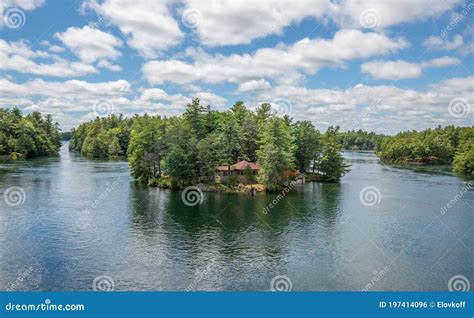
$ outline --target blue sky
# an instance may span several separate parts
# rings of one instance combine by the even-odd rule
[[[339,125],[344,130],[359,128],[386,133],[444,125],[473,125],[474,82],[473,71],[474,37],[473,2],[458,0],[365,0],[302,0],[225,1],[173,0],[104,0],[67,1],[53,0],[2,0],[0,8],[0,107],[20,107],[25,113],[35,110],[53,114],[65,131],[96,116],[105,116],[111,113],[176,115],[181,113],[192,98],[199,97],[204,104],[220,110],[228,109],[236,100],[243,100],[251,109],[263,102],[272,103],[276,112],[311,121],[321,130],[330,125]]]

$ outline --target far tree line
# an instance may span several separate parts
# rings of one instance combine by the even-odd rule
[[[383,162],[394,163],[418,163],[431,164],[452,165],[454,171],[461,174],[474,176],[474,127],[458,127],[450,126],[442,127],[440,126],[434,129],[428,129],[421,131],[412,131],[402,132],[394,136],[384,137],[381,142],[376,152]]]

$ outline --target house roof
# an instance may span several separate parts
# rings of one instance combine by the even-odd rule
[[[218,165],[217,170],[221,171],[236,170],[245,170],[247,167],[251,169],[252,170],[259,170],[260,168],[258,163],[251,162],[245,161],[247,160],[242,160],[233,165],[230,166],[230,168],[229,170],[229,166],[219,166]]]

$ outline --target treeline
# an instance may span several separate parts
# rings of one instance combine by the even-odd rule
[[[55,155],[57,154],[61,145],[61,140],[57,123],[53,122],[51,115],[42,116],[39,112],[33,112],[24,117],[18,108],[8,109],[0,108],[0,156],[11,159],[30,158],[42,156]]]
[[[214,175],[216,166],[233,164],[240,160],[258,161],[260,165],[258,181],[266,185],[267,189],[278,189],[282,185],[284,172],[291,171],[313,172],[322,181],[336,182],[348,171],[341,154],[343,148],[338,139],[338,127],[330,127],[323,135],[308,121],[294,121],[288,115],[280,119],[272,110],[270,104],[262,104],[254,111],[249,110],[242,102],[238,102],[228,111],[220,112],[201,105],[199,99],[194,99],[187,107],[183,116],[169,117],[143,115],[125,119],[120,116],[112,116],[88,122],[72,130],[70,149],[96,157],[106,157],[126,154],[134,177],[143,182],[160,184],[159,180],[169,178],[172,186],[180,187],[192,183],[211,181]]]
[[[134,121],[137,117],[126,119],[121,115],[112,115],[106,118],[101,118],[97,117],[95,120],[81,124],[77,128],[73,128],[70,133],[70,137],[69,150],[77,152],[97,158],[104,158],[126,156],[130,135],[131,127]]]
[[[352,130],[345,132],[339,132],[339,142],[343,145],[344,149],[351,150],[377,150],[381,143],[385,135],[379,134],[372,132],[368,132],[361,130]]]
[[[393,136],[383,138],[377,153],[383,162],[397,163],[420,163],[443,164],[453,164],[453,170],[458,173],[469,175],[474,175],[474,127],[461,127],[447,126],[443,128],[440,126],[434,129],[428,129],[421,131],[413,131],[403,132]]]

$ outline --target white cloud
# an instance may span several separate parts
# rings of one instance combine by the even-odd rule
[[[368,62],[361,65],[362,72],[369,74],[373,77],[377,79],[388,79],[395,80],[413,78],[417,78],[421,76],[422,72],[421,66],[418,64],[399,60],[397,61],[378,61]]]
[[[84,26],[83,28],[70,27],[64,32],[55,34],[56,37],[63,42],[65,46],[66,46],[85,63],[93,63],[99,60],[114,60],[121,55],[120,51],[117,48],[122,46],[122,41],[110,34],[88,26]]]
[[[426,62],[421,63],[422,67],[442,67],[453,66],[461,64],[460,60],[456,58],[445,56],[446,57],[436,58]]]
[[[312,75],[318,72],[320,68],[330,66],[342,66],[345,62],[353,59],[390,54],[408,46],[407,42],[403,39],[390,39],[382,34],[370,32],[365,33],[358,30],[339,30],[332,39],[304,39],[291,45],[280,45],[274,48],[262,48],[251,54],[234,54],[226,56],[220,55],[211,56],[200,52],[194,55],[195,62],[191,63],[175,60],[165,60],[151,61],[144,64],[142,71],[145,78],[152,84],[160,84],[166,81],[184,84],[200,81],[210,83],[221,83],[225,82],[238,83],[245,81],[264,79],[272,79],[282,82],[293,82],[300,79],[305,75]]]
[[[200,13],[200,21],[197,25],[195,32],[203,45],[210,46],[248,44],[255,39],[260,39],[273,34],[280,35],[286,27],[297,24],[306,18],[316,19],[320,23],[325,23],[329,20],[333,20],[340,26],[344,28],[363,28],[369,25],[380,29],[399,24],[423,21],[429,18],[438,16],[454,8],[461,0],[450,0],[442,1],[422,0],[414,1],[402,0],[342,0],[338,1],[320,0],[306,0],[302,1],[284,0],[268,0],[262,1],[240,0],[221,0],[210,3],[202,0],[185,0],[185,7],[182,12],[187,9]]]
[[[106,68],[112,71],[120,71],[123,69],[118,65],[113,64],[107,60],[100,60],[97,64],[98,67],[102,68]]]
[[[34,51],[30,49],[27,42],[22,41],[10,43],[0,39],[0,70],[8,70],[38,75],[61,77],[65,77],[80,76],[97,72],[97,70],[91,65],[80,62],[72,62],[51,54],[44,51]],[[38,59],[41,58],[49,59],[51,63],[43,63],[34,61],[34,59]]]
[[[360,66],[363,73],[369,74],[376,79],[397,80],[421,77],[423,68],[444,67],[457,65],[461,63],[457,58],[449,57],[442,57],[419,63],[408,62],[400,60],[394,61],[375,61],[364,63]]]
[[[157,114],[171,116],[183,113],[187,104],[195,97],[200,98],[203,105],[210,105],[214,108],[223,109],[227,102],[225,98],[209,92],[198,92],[188,96],[180,94],[171,95],[159,88],[140,89],[140,95],[133,98],[134,93],[129,82],[124,80],[94,83],[76,80],[70,80],[63,82],[54,82],[37,79],[18,84],[8,79],[0,79],[0,107],[8,107],[17,106],[27,111],[37,110],[46,113],[51,113],[57,121],[61,124],[61,128],[67,130],[85,121],[92,119],[96,116],[94,112],[94,106],[103,100],[113,104],[114,113],[132,114],[137,113],[142,114],[146,112],[150,114]],[[73,113],[80,112],[85,114],[79,117]]]
[[[411,89],[405,89],[394,86],[371,86],[359,85],[344,90],[338,89],[309,89],[302,87],[284,85],[275,87],[271,91],[263,92],[259,95],[256,101],[265,102],[272,100],[277,96],[289,100],[293,106],[291,116],[301,120],[312,120],[319,128],[326,128],[329,124],[341,126],[342,130],[357,129],[363,129],[391,133],[395,133],[403,130],[422,129],[440,124],[472,125],[473,119],[472,115],[456,118],[450,115],[448,108],[449,102],[455,98],[463,98],[472,106],[474,102],[474,77],[467,77],[463,78],[455,78],[442,81],[423,91],[418,91]]]
[[[217,108],[223,109],[222,108],[226,105],[227,101],[228,100],[223,97],[219,96],[209,92],[199,92],[194,95],[198,98],[199,98],[202,105],[211,105]]]
[[[18,95],[38,96],[55,97],[65,96],[77,98],[104,98],[114,96],[121,96],[131,92],[131,86],[126,80],[122,80],[106,82],[93,83],[85,81],[75,80],[70,80],[63,82],[59,82],[45,81],[41,79],[30,80],[22,84],[18,84],[5,79],[0,79],[0,93],[11,96]]]
[[[263,79],[259,79],[261,80],[254,80],[245,82],[240,84],[238,88],[239,93],[240,92],[259,91],[261,91],[271,89],[271,86],[269,82]]]
[[[410,23],[420,21],[424,21],[429,18],[438,16],[452,9],[463,0],[445,0],[441,1],[425,0],[419,0],[415,1],[407,0],[347,0],[338,1],[337,10],[332,16],[335,21],[342,27],[357,27],[372,26],[376,28],[383,28],[404,23]]]
[[[471,39],[471,43],[465,43],[463,36],[457,33],[451,40],[437,36],[430,36],[423,42],[424,46],[431,50],[437,50],[456,51],[464,55],[472,54],[474,51],[474,44]]]
[[[83,3],[83,8],[95,10],[97,14],[105,17],[107,21],[117,26],[126,37],[129,45],[137,50],[145,57],[154,57],[158,56],[160,52],[177,44],[182,40],[184,35],[180,29],[176,20],[172,17],[169,6],[174,1],[140,1],[118,0],[109,0],[99,3],[95,0],[91,0]]]
[[[333,5],[327,0],[308,0],[304,1],[282,0],[268,0],[262,1],[242,0],[238,1],[234,0],[224,0],[211,2],[199,0],[185,0],[186,6],[183,11],[190,10],[197,11],[203,17],[197,27],[196,32],[203,44],[207,46],[233,45],[238,44],[249,44],[253,39],[262,38],[272,34],[282,34],[284,28],[294,23],[298,23],[306,17],[310,17],[322,18]]]

